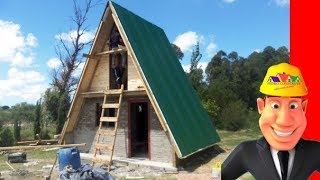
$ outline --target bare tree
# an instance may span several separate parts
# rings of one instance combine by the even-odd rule
[[[73,0],[74,13],[72,18],[72,22],[75,26],[75,30],[71,33],[68,39],[60,35],[59,38],[59,44],[55,48],[56,53],[61,64],[61,67],[53,71],[53,80],[52,85],[61,93],[65,93],[70,94],[70,92],[74,91],[74,87],[78,82],[77,78],[73,77],[72,74],[79,66],[82,61],[82,59],[80,55],[82,50],[88,45],[92,43],[92,40],[87,42],[83,41],[83,35],[88,32],[88,26],[86,26],[87,17],[90,10],[95,4],[93,4],[92,0],[86,0],[85,7],[83,8],[78,4],[76,0]]]
[[[56,133],[60,133],[63,127],[70,104],[70,97],[72,92],[74,91],[79,80],[79,78],[72,75],[82,62],[81,52],[86,46],[92,44],[92,40],[90,41],[84,41],[84,35],[89,32],[86,23],[87,23],[89,11],[95,6],[98,5],[98,1],[94,3],[93,0],[86,0],[84,6],[79,5],[77,0],[73,0],[73,10],[72,23],[74,26],[73,30],[67,38],[61,34],[59,37],[59,43],[56,45],[55,50],[59,60],[60,60],[61,66],[53,71],[52,76],[52,83],[53,91],[58,92],[59,96],[59,106],[51,111],[58,111],[57,118],[57,124]]]

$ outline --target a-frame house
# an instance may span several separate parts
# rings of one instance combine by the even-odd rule
[[[103,147],[112,149],[114,156],[122,158],[139,157],[155,161],[175,164],[176,157],[183,158],[209,147],[220,141],[219,137],[207,113],[201,104],[200,100],[188,79],[165,34],[162,29],[113,2],[109,1],[102,18],[89,54],[85,55],[87,59],[64,126],[61,139],[66,143],[86,143],[86,147],[81,148],[81,152],[95,153],[98,145],[103,154]],[[115,128],[115,143],[111,148],[101,145],[109,137],[100,137],[109,133],[99,133],[102,128]],[[114,34],[118,31],[122,40],[117,48],[112,48]],[[101,144],[97,144],[98,139]]]

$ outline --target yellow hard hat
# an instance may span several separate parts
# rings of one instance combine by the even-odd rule
[[[260,87],[260,92],[264,94],[272,96],[293,97],[298,97],[307,95],[307,88],[304,81],[301,73],[299,69],[295,66],[291,65],[287,63],[279,63],[281,64],[274,65],[270,67],[269,68],[263,81]]]

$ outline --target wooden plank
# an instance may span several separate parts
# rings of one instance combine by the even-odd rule
[[[63,147],[77,147],[86,146],[85,142],[80,144],[75,144],[59,145],[47,145],[31,146],[18,146],[4,147],[0,147],[0,151],[3,151],[18,150],[35,149],[44,148]]]
[[[17,145],[25,145],[34,144],[39,142],[39,140],[36,140],[32,141],[25,141],[17,142]],[[56,143],[54,144],[58,143],[59,140],[41,140],[41,143],[52,143],[50,144],[54,143]]]
[[[121,89],[107,89],[106,91],[105,89],[105,94],[109,94],[107,95],[111,94],[115,94],[115,95],[119,94],[119,96],[122,92]]]
[[[101,158],[97,157],[93,157],[95,158],[92,158],[92,161],[96,163],[110,164],[109,163],[109,159]]]
[[[101,117],[100,120],[102,122],[117,122],[118,121],[117,117]]]
[[[100,59],[100,57],[95,55],[91,55],[83,53],[83,57],[92,59],[96,59],[96,60]]]
[[[108,144],[97,144],[96,143],[95,148],[102,150],[102,149],[105,150],[111,151],[112,149],[112,145]]]
[[[98,132],[98,134],[103,135],[111,136],[115,136],[116,134],[115,130],[113,128],[112,130],[108,129],[99,129]]]
[[[120,48],[106,51],[93,54],[95,55],[93,56],[105,55],[117,53],[124,52],[128,51],[125,49],[125,47],[122,48]]]
[[[129,96],[139,96],[146,95],[146,90],[144,89],[138,89],[133,90],[125,90],[123,93],[123,95],[124,97]],[[103,97],[104,95],[104,91],[87,91],[89,92],[84,92],[80,94],[82,97],[86,98],[90,98]]]
[[[102,108],[119,108],[119,104],[117,103],[109,103],[108,104],[104,104],[103,103]]]

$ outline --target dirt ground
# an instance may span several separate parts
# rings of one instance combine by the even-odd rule
[[[177,171],[168,170],[161,168],[150,167],[135,165],[127,165],[119,164],[115,163],[112,167],[110,174],[116,179],[154,179],[167,180],[165,179],[174,180],[212,180],[212,169],[216,162],[223,162],[229,153],[225,151],[216,145],[204,151],[200,154],[193,155],[189,158],[179,162],[180,164],[177,169]],[[11,180],[43,180],[49,175],[54,159],[47,159],[28,159],[27,164],[21,165],[23,163],[11,163],[11,166],[16,170],[1,170],[1,174],[0,178]],[[53,170],[50,179],[57,180],[59,176],[57,164]],[[90,163],[88,160],[81,160],[81,164]],[[241,179],[252,179],[245,176]]]

